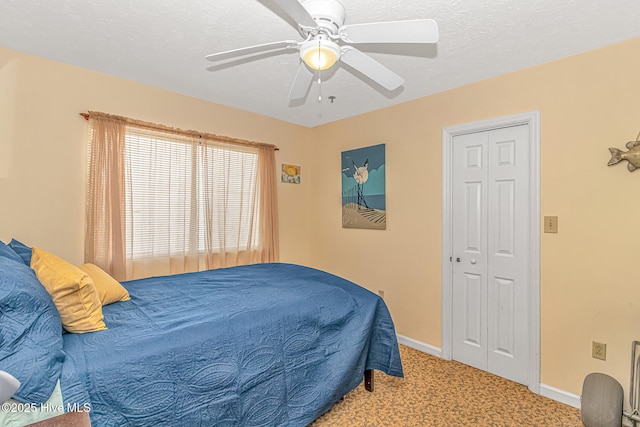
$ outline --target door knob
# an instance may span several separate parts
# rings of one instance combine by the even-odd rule
[[[475,259],[471,259],[470,263],[471,261],[471,264],[476,264],[477,261]]]

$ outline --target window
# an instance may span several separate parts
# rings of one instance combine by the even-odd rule
[[[85,262],[95,263],[120,281],[156,275],[173,274],[238,265],[277,261],[279,257],[275,157],[273,145],[192,131],[185,131],[165,126],[98,112],[90,112],[90,135],[88,170]]]
[[[199,254],[224,251],[244,251],[255,248],[259,244],[258,211],[258,154],[256,149],[232,146],[203,144],[196,139],[134,128],[127,128],[125,140],[126,256],[129,260]]]

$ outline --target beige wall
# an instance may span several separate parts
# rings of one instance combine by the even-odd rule
[[[88,70],[0,48],[0,239],[7,243],[13,236],[27,244],[45,248],[74,263],[83,262],[83,256],[87,123],[79,114],[88,110],[102,111],[181,128],[276,144],[282,149],[276,153],[276,162],[301,165],[306,173],[309,153],[309,129]],[[309,230],[306,213],[309,197],[308,185],[304,179],[300,185],[278,184],[281,228],[281,257],[283,261],[309,264]]]
[[[627,389],[629,373],[631,340],[640,339],[640,276],[639,272],[640,236],[636,230],[640,215],[640,172],[628,173],[626,163],[608,168],[609,146],[622,148],[640,132],[640,38],[623,43],[556,61],[317,128],[317,136],[322,144],[313,157],[313,228],[311,258],[315,265],[351,279],[374,291],[384,290],[398,333],[436,347],[441,347],[441,259],[442,129],[446,127],[539,109],[541,116],[541,215],[558,215],[559,233],[541,235],[541,383],[579,395],[585,375],[596,370],[615,376]],[[387,231],[341,229],[340,158],[341,151],[385,142],[387,153]],[[607,362],[591,358],[591,340],[607,343]]]
[[[596,371],[612,374],[627,388],[631,339],[640,339],[640,286],[636,267],[640,243],[634,229],[640,215],[639,172],[629,173],[624,164],[607,168],[609,145],[621,148],[640,131],[639,38],[620,44],[535,67],[321,127],[307,129],[113,77],[0,48],[0,240],[15,238],[53,251],[72,262],[82,262],[84,214],[86,122],[77,115],[84,110],[99,110],[179,127],[278,144],[277,162],[302,165],[302,185],[279,184],[282,261],[311,265],[342,275],[372,290],[383,289],[399,333],[435,347],[441,346],[441,133],[443,127],[535,110],[541,111],[541,215],[559,215],[559,234],[541,234],[542,383],[579,395],[585,374]],[[341,229],[340,151],[377,144],[387,143],[387,231]],[[604,362],[590,358],[591,339],[607,343],[608,359]]]

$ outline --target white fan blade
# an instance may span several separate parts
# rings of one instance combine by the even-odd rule
[[[439,30],[436,21],[429,19],[420,19],[418,20],[397,21],[349,25],[343,26],[340,30],[340,36],[345,42],[354,43],[436,43],[439,39]]]
[[[292,18],[301,26],[311,28],[317,28],[316,22],[298,0],[274,0],[277,5]]]
[[[380,63],[369,56],[354,48],[346,45],[342,50],[341,60],[345,63],[363,74],[379,84],[388,90],[394,90],[399,87],[404,83],[404,79]]]
[[[294,100],[304,98],[307,94],[312,82],[314,75],[314,73],[301,61],[299,66],[293,83],[289,95],[289,99]]]
[[[293,40],[288,40],[284,41],[274,42],[258,45],[237,49],[207,55],[205,58],[210,61],[214,62],[252,54],[274,50],[283,49],[297,48],[299,43]]]

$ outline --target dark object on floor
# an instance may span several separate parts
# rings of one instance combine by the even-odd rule
[[[91,427],[89,412],[69,412],[61,415],[28,425],[27,427]]]
[[[623,389],[619,382],[613,378],[605,374],[599,373],[591,373],[585,377],[582,390],[581,417],[582,421],[586,427],[620,427],[622,423],[623,405]]]

